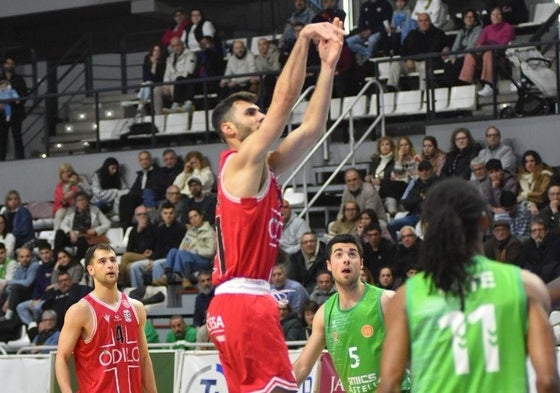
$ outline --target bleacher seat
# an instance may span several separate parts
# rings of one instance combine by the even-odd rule
[[[193,133],[202,133],[207,131],[206,117],[206,113],[202,110],[203,111],[197,111],[193,112],[193,115],[191,120],[191,124],[188,130]],[[208,126],[211,131],[212,129],[211,120],[213,111],[209,109],[208,114]]]
[[[291,116],[291,124],[294,125],[298,125],[302,123],[303,117],[308,106],[308,102],[306,101],[301,101],[293,110]]]
[[[183,134],[187,132],[189,128],[189,115],[185,111],[181,113],[172,113],[164,116],[164,123],[165,125],[163,134],[167,135],[178,134]]]
[[[392,92],[387,92],[389,93],[384,93],[383,98],[383,104],[384,112],[385,116],[393,114],[395,110],[395,102],[396,94]]]
[[[335,120],[339,118],[341,114],[342,104],[342,99],[340,98],[332,98],[330,102],[330,112],[329,110],[330,119],[334,121]]]
[[[430,104],[433,111],[438,112],[442,112],[449,111],[449,88],[445,87],[446,88],[438,88],[434,89],[433,94],[433,98],[434,102]],[[422,105],[419,111],[423,113],[427,112],[427,103],[426,92],[424,92],[423,100],[422,101]]]
[[[476,110],[476,97],[477,97],[475,85],[469,85],[467,86],[455,86],[451,88],[449,102],[449,111]]]
[[[48,241],[52,248],[53,246],[54,248],[55,231],[53,230],[46,230],[39,232],[38,239],[43,239]]]
[[[358,98],[356,96],[344,97],[342,101],[342,112],[340,113],[345,113],[351,106],[352,110],[345,116],[346,119],[350,118],[350,113],[352,113],[352,117],[355,118],[364,117],[368,115],[367,98],[364,94]]]
[[[378,109],[377,105],[378,105],[377,99],[378,101],[378,96],[375,94],[374,94],[370,96],[369,106],[368,113],[369,116],[376,117],[378,114]]]
[[[414,90],[410,91],[398,91],[396,98],[396,106],[394,111],[391,115],[407,115],[418,114],[422,106],[422,98],[423,92],[420,90]]]
[[[536,26],[541,24],[545,22],[558,8],[558,4],[551,2],[546,3],[540,3],[534,4],[534,14],[532,20],[528,22],[521,23],[517,26],[521,27],[532,26]]]

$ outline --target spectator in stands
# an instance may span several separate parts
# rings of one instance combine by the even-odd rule
[[[300,250],[294,254],[290,255],[290,264],[288,269],[288,278],[296,281],[303,285],[309,293],[311,292],[315,284],[315,278],[318,272],[326,269],[325,245],[317,239],[317,237],[313,232],[308,232],[301,235]]]
[[[433,24],[432,24],[429,13],[423,12],[418,16],[418,28],[410,31],[404,40],[401,54],[403,56],[420,55],[425,53],[449,51],[449,41],[445,33]],[[426,87],[426,61],[409,59],[405,61],[391,62],[387,84],[388,88],[393,91],[398,90],[398,87],[401,75],[408,75],[409,72],[417,71],[419,74],[419,89],[423,91]],[[432,63],[432,69],[438,69],[443,68],[443,58],[437,57],[429,59]]]
[[[358,206],[360,211],[366,209],[371,209],[375,211],[380,222],[384,227],[386,224],[386,214],[380,197],[376,189],[369,183],[363,182],[358,171],[354,168],[348,168],[344,174],[344,178],[346,186],[342,194],[340,211],[338,217],[342,218],[344,214],[344,206],[346,202],[355,202]]]
[[[501,134],[499,129],[496,126],[492,125],[487,128],[485,135],[487,143],[487,147],[483,149],[479,152],[479,156],[487,163],[490,159],[496,159],[500,160],[503,168],[511,174],[515,174],[517,169],[517,161],[513,149],[509,146],[501,143]]]
[[[93,174],[91,183],[92,197],[92,203],[99,207],[103,213],[112,215],[118,213],[118,204],[120,197],[129,191],[126,183],[120,172],[120,164],[114,157],[107,157],[104,161],[101,167]]]
[[[194,176],[189,179],[188,184],[189,190],[192,196],[192,197],[186,199],[187,211],[191,209],[196,209],[202,213],[205,221],[207,221],[213,226],[215,222],[215,213],[217,201],[216,195],[208,193],[204,194],[202,191],[202,181],[195,176]]]
[[[186,27],[186,48],[191,51],[198,52],[202,50],[201,43],[203,37],[210,37],[215,38],[216,34],[216,29],[211,21],[207,20],[202,12],[200,8],[193,8],[190,13],[191,24]]]
[[[530,224],[532,217],[530,210],[525,205],[517,203],[516,194],[511,191],[506,190],[501,193],[499,203],[500,201],[501,211],[507,213],[510,218],[510,232],[521,241],[523,241],[529,237],[530,233]]]
[[[522,267],[536,274],[546,283],[551,281],[560,275],[560,260],[558,255],[555,255],[554,248],[555,243],[558,244],[559,239],[557,235],[549,231],[544,220],[539,217],[535,217],[531,222],[530,238],[522,243]]]
[[[53,269],[51,277],[51,284],[48,288],[58,288],[58,278],[59,274],[64,273],[68,273],[71,277],[73,282],[80,283],[84,275],[84,269],[80,262],[75,259],[67,250],[63,249],[57,252],[56,259]]]
[[[174,315],[170,317],[169,322],[170,332],[169,330],[166,336],[166,343],[175,343],[178,341],[184,341],[193,343],[196,342],[196,338],[197,330],[194,326],[190,325],[187,326],[182,316],[178,315]],[[173,348],[181,348],[187,349],[187,347],[183,345],[177,345]]]
[[[158,208],[151,220],[158,226],[161,222],[161,210],[164,205],[169,203],[173,205],[175,209],[175,216],[177,221],[182,225],[186,225],[188,222],[188,201],[182,197],[182,195],[178,187],[174,185],[170,185],[167,189],[164,200],[160,201],[158,205]]]
[[[173,184],[176,177],[183,171],[184,165],[182,158],[177,155],[174,149],[168,148],[162,152],[163,165],[160,169],[160,178],[162,188],[167,189],[168,186]]]
[[[425,160],[419,163],[418,168],[418,177],[410,182],[402,197],[400,202],[407,213],[404,217],[396,218],[390,222],[387,227],[391,235],[396,242],[398,231],[405,226],[414,226],[419,222],[423,203],[426,198],[430,188],[436,183],[437,177],[434,173],[432,165],[429,161]]]
[[[152,323],[150,321],[146,321],[144,332],[145,332],[146,338],[148,344],[153,343],[160,343],[160,340],[159,335],[156,330]]]
[[[279,41],[279,48],[291,47],[296,40],[295,29],[295,25],[298,24],[305,25],[310,23],[313,17],[313,12],[308,6],[307,0],[294,0],[294,9],[290,16],[287,20],[281,37]]]
[[[256,71],[263,74],[278,72],[281,70],[280,57],[280,53],[277,47],[266,38],[263,37],[258,40],[258,53],[255,58]],[[277,75],[273,74],[274,75],[266,75],[262,76],[262,83],[259,88],[259,94],[264,101],[264,107],[268,107],[274,90]]]
[[[283,212],[282,210],[283,224],[282,233],[280,241],[280,246],[283,251],[290,255],[299,251],[301,238],[304,233],[310,232],[310,229],[306,221],[295,214],[292,210],[289,202],[285,198],[283,201]]]
[[[240,40],[237,40],[233,42],[232,52],[227,61],[226,69],[224,75],[225,77],[245,74],[256,73],[256,67],[254,55],[247,49],[244,42]],[[222,88],[221,95],[225,97],[233,93],[244,90],[255,92],[255,85],[257,78],[253,76],[238,76],[240,77],[227,78],[220,80],[220,87]]]
[[[157,164],[153,162],[150,152],[144,150],[138,153],[138,159],[140,167],[135,180],[128,194],[121,196],[119,203],[119,214],[121,227],[126,230],[132,223],[132,218],[136,207],[142,204],[148,208],[156,208],[157,202],[163,198],[166,187],[162,187],[159,174],[160,169]]]
[[[3,105],[5,104],[0,104],[0,161],[4,161],[6,157],[8,141],[8,133],[11,128],[11,131],[15,149],[15,159],[24,159],[24,147],[22,137],[22,124],[25,117],[25,100],[23,98],[10,104],[11,110],[11,117],[7,121]],[[3,71],[0,75],[0,80],[6,80],[17,93],[21,97],[26,97],[28,94],[27,87],[24,78],[15,72],[15,59],[9,56],[4,59]]]
[[[401,244],[398,245],[395,255],[395,260],[394,269],[397,277],[402,279],[406,279],[406,273],[410,268],[412,266],[418,266],[420,263],[420,259],[419,252],[421,247],[422,241],[418,236],[414,228],[410,226],[405,226],[400,231],[400,238]]]
[[[206,312],[210,303],[210,302],[214,295],[214,287],[212,283],[212,270],[201,270],[198,276],[198,293],[195,299],[195,304],[193,318],[193,327],[199,328],[205,325],[206,321]]]
[[[374,210],[370,209],[364,209],[360,214],[359,222],[352,234],[362,241],[362,242],[367,241],[367,236],[365,232],[365,228],[369,226],[369,225],[373,223],[379,225],[379,220]]]
[[[365,227],[366,241],[362,242],[364,250],[364,266],[373,274],[377,275],[381,267],[385,265],[393,265],[396,249],[394,244],[389,240],[382,237],[382,230],[379,224],[373,223]]]
[[[513,236],[510,229],[511,223],[511,219],[507,213],[500,213],[494,216],[492,235],[484,244],[485,255],[489,258],[496,261],[513,264],[520,266],[522,265],[522,246],[520,241],[517,237]]]
[[[447,9],[447,4],[441,0],[417,0],[412,13],[402,30],[401,37],[403,43],[410,32],[418,28],[421,23],[421,14],[427,14],[432,24],[437,28],[442,29],[448,20],[449,17]]]
[[[140,116],[144,114],[144,108],[146,103],[153,100],[154,115],[160,115],[163,105],[162,99],[163,95],[162,86],[153,87],[153,92],[149,85],[163,82],[166,64],[166,57],[167,51],[158,44],[156,44],[144,58],[142,69],[142,80],[144,87],[140,88],[138,95],[139,101],[137,112],[137,116]]]
[[[320,305],[321,305],[333,294],[337,291],[336,287],[334,285],[332,274],[327,270],[323,270],[318,273],[316,277],[316,285],[310,294],[309,299],[311,301],[313,301]]]
[[[396,277],[394,270],[391,266],[384,266],[380,269],[377,281],[377,287],[388,290],[396,290],[402,281],[401,277]]]
[[[360,214],[360,210],[359,205],[355,202],[351,201],[347,201],[342,204],[342,217],[338,219],[329,225],[328,232],[328,236],[327,234],[329,240],[335,236],[341,234],[349,234],[355,231],[359,223]]]
[[[560,235],[560,185],[556,184],[551,184],[547,191],[548,200],[548,204],[543,207],[540,212],[539,215],[545,223],[548,229],[556,235]]]
[[[0,242],[0,296],[2,295],[3,289],[5,286],[6,281],[12,280],[16,270],[17,271],[18,263],[8,256],[5,244]]]
[[[517,25],[521,23],[529,21],[529,15],[527,7],[524,0],[491,0],[489,6],[489,11],[496,7],[500,8],[504,19],[509,23],[513,25]]]
[[[289,279],[288,279],[286,267],[283,263],[277,263],[272,270],[271,283],[271,290],[278,301],[287,300],[292,307],[292,309],[298,313],[298,315],[302,315],[305,302],[309,299],[309,294],[299,282]]]
[[[185,233],[185,227],[180,224],[175,218],[174,206],[171,204],[165,204],[162,208],[161,215],[163,223],[158,226],[155,232],[154,241],[154,250],[148,258],[133,262],[130,267],[131,287],[144,288],[145,276],[150,283],[152,279],[152,269],[154,260],[165,259],[170,249],[176,248],[180,245]]]
[[[286,341],[298,341],[306,339],[306,333],[305,328],[300,320],[300,316],[296,310],[291,306],[289,301],[283,300],[278,301],[278,306],[280,314],[280,320],[284,337]]]
[[[33,346],[54,346],[58,345],[58,341],[60,333],[60,331],[57,327],[57,313],[53,310],[45,310],[42,314],[41,319],[38,325],[38,333],[33,340],[32,343]],[[55,350],[46,350],[40,351],[36,350],[32,350],[32,353],[48,353]]]
[[[183,289],[190,289],[194,287],[193,282],[195,278],[195,273],[204,270],[212,269],[212,260],[216,253],[216,235],[214,230],[208,222],[204,220],[202,214],[196,209],[189,210],[189,228],[186,233],[179,246],[171,248],[168,252],[165,259],[156,260],[153,264],[153,285],[166,285],[172,282],[172,275],[178,273],[182,278],[182,285]]]
[[[150,258],[155,248],[156,236],[156,231],[157,227],[154,223],[150,222],[148,210],[144,205],[140,205],[135,210],[134,216],[136,224],[130,231],[125,253],[121,256],[121,260],[119,268],[118,284],[122,287],[130,286],[130,265],[134,262]]]
[[[367,0],[361,4],[360,8],[357,33],[351,36],[346,39],[347,44],[351,51],[355,53],[358,65],[362,65],[369,59],[374,56],[379,45],[384,49],[387,45],[387,39],[391,32],[390,25],[393,13],[392,7],[387,0]]]
[[[389,55],[400,55],[401,49],[401,34],[411,16],[411,10],[407,3],[407,0],[395,0],[395,9],[394,9],[390,27],[391,27],[391,33],[389,38],[390,46]]]
[[[472,174],[471,183],[480,192],[481,196],[483,193],[482,189],[485,182],[488,178],[488,174],[486,168],[484,160],[478,156],[471,159],[470,166]]]
[[[382,179],[390,179],[390,174],[394,165],[394,157],[395,145],[391,137],[383,136],[377,140],[377,152],[371,156],[371,164],[369,174],[365,177],[365,181],[371,182],[380,193],[380,195],[384,198],[380,189],[382,186]]]
[[[13,305],[13,309],[15,309],[21,321],[27,325],[34,320],[38,320],[41,314],[42,306],[44,302],[43,298],[48,289],[53,287],[52,282],[54,263],[52,250],[49,243],[42,243],[39,252],[40,259],[38,268],[35,277],[31,286],[31,295],[29,300],[21,301]],[[28,291],[21,286],[17,286],[12,289],[11,298],[22,299],[28,296],[16,293],[21,290]]]
[[[79,177],[70,163],[64,163],[59,166],[58,172],[59,180],[54,190],[53,209],[54,220],[53,229],[58,230],[68,208],[73,205],[76,194],[80,191],[86,191],[90,188],[80,176]]]
[[[28,209],[22,205],[21,198],[18,191],[14,190],[10,190],[6,195],[5,204],[0,210],[0,214],[5,217],[5,231],[12,234],[15,239],[15,249],[34,239],[35,237],[32,218]]]
[[[313,17],[311,23],[329,22],[331,23],[337,16],[343,23],[347,14],[344,11],[338,8],[338,0],[322,0],[322,5],[323,9],[317,14]]]
[[[16,241],[14,235],[8,231],[6,220],[4,216],[0,214],[0,243],[2,243],[4,252],[10,258],[14,256],[15,246]]]
[[[196,78],[195,72],[197,61],[197,57],[195,53],[185,48],[184,43],[179,37],[172,37],[171,42],[172,53],[167,57],[165,71],[163,79],[164,82],[178,82]],[[194,83],[178,83],[171,85],[164,85],[162,89],[163,100],[172,102],[170,109],[164,108],[163,113],[178,112],[186,112],[190,113],[194,110],[192,101],[194,97]]]
[[[518,170],[518,179],[520,187],[520,191],[518,197],[518,202],[527,204],[533,215],[538,214],[538,209],[544,207],[547,188],[551,182],[553,174],[552,169],[547,164],[543,163],[540,155],[535,151],[529,150],[523,153],[521,161],[521,165]]]
[[[423,138],[422,145],[422,152],[420,156],[420,160],[428,160],[431,164],[436,175],[439,176],[443,167],[445,163],[446,158],[446,154],[438,147],[438,143],[436,138],[432,136],[427,136]]]
[[[69,208],[61,224],[60,229],[56,231],[54,244],[56,253],[61,249],[68,246],[72,247],[76,245],[77,249],[75,256],[79,261],[83,258],[88,247],[102,242],[108,242],[105,234],[111,226],[111,222],[100,210],[97,206],[90,204],[89,197],[85,192],[81,191],[76,194],[74,206]]]
[[[488,172],[488,179],[482,183],[482,194],[484,201],[488,204],[488,208],[496,214],[502,211],[500,200],[501,195],[505,191],[509,191],[516,195],[518,190],[517,179],[507,171],[503,170],[501,161],[498,159],[490,159],[486,164],[486,169]]]
[[[304,325],[306,333],[306,339],[309,339],[312,333],[313,320],[320,306],[315,302],[310,300],[306,303],[304,307],[304,311],[302,319],[302,325]]]
[[[468,54],[465,56],[464,63],[459,76],[459,80],[468,83],[473,83],[477,66],[482,61],[482,70],[480,78],[483,85],[482,89],[478,91],[478,95],[483,96],[491,96],[494,92],[493,51],[486,51],[481,54]],[[501,8],[495,7],[491,13],[491,19],[492,23],[484,28],[476,44],[476,47],[481,47],[493,45],[506,45],[515,38],[515,32],[513,26],[503,20]]]
[[[389,179],[383,181],[385,200],[385,204],[390,215],[394,216],[399,209],[398,203],[411,180],[415,178],[417,173],[418,157],[410,139],[405,136],[400,136],[397,142],[397,145],[394,152],[395,162]]]
[[[34,259],[30,248],[23,246],[17,250],[17,256],[18,266],[11,280],[6,280],[0,287],[1,296],[0,297],[0,303],[2,310],[5,314],[3,319],[11,319],[15,312],[16,305],[23,301],[31,298],[32,290],[32,286],[40,264]]]
[[[0,100],[18,99],[19,97],[17,91],[12,88],[10,84],[7,80],[0,80]],[[5,122],[10,123],[12,112],[12,102],[6,102],[2,104],[5,117]],[[12,101],[17,105],[18,101]]]
[[[447,177],[460,177],[466,180],[469,180],[471,176],[471,171],[470,164],[472,159],[477,156],[480,150],[479,144],[475,141],[470,132],[467,128],[461,127],[454,130],[451,135],[450,148],[447,154],[445,163],[440,176]]]
[[[172,52],[171,46],[170,46],[172,38],[177,37],[182,41],[185,42],[186,38],[186,27],[190,24],[190,20],[187,16],[186,12],[183,8],[179,8],[174,11],[173,15],[174,19],[174,25],[166,30],[162,37],[161,41],[164,46],[167,47],[169,52]]]
[[[202,183],[202,192],[205,194],[210,193],[214,184],[214,176],[207,159],[201,152],[194,150],[187,153],[185,157],[183,171],[177,174],[176,178],[174,179],[173,184],[179,187],[182,193],[188,197],[192,197],[192,194],[189,188],[189,182],[190,178],[195,177]]]
[[[201,50],[197,54],[198,63],[197,61],[196,75],[200,78],[216,77],[224,74],[224,65],[223,54],[221,51],[221,46],[217,46],[215,38],[208,36],[204,36],[200,42]],[[219,81],[211,81],[206,84],[208,93],[219,93]],[[198,83],[195,87],[195,91],[200,94],[204,94],[204,86]],[[218,39],[217,42],[221,42]]]
[[[482,27],[478,22],[478,16],[475,10],[471,9],[468,9],[463,12],[463,25],[461,29],[459,29],[454,42],[451,48],[451,52],[467,50],[474,48],[482,32]],[[457,55],[451,55],[446,59],[444,69],[444,85],[449,86],[454,86],[459,84],[459,75],[463,66],[465,54],[459,54]]]
[[[367,267],[363,267],[360,273],[360,281],[367,283],[371,285],[375,285],[375,279],[372,273]]]

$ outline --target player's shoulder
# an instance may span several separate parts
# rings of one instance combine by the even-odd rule
[[[87,301],[83,299],[80,300],[69,307],[65,315],[65,320],[75,320],[73,321],[83,322],[90,318],[92,314],[91,308]]]

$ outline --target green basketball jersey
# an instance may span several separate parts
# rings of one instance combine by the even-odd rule
[[[526,361],[527,299],[519,267],[495,262],[477,255],[467,269],[469,278],[465,284],[465,309],[461,312],[460,297],[453,295],[445,295],[439,289],[431,290],[431,280],[422,272],[406,282],[406,306],[411,344],[412,392],[465,393],[470,392],[474,393],[498,391],[511,393],[527,391]]]
[[[380,363],[382,347],[386,332],[381,304],[382,289],[366,284],[365,291],[359,302],[352,309],[344,310],[339,309],[339,294],[335,293],[326,301],[324,311],[325,335],[327,348],[332,358],[333,363],[346,391],[350,393],[361,393],[374,392],[379,382]],[[410,389],[410,380],[408,374],[402,386],[404,391]]]

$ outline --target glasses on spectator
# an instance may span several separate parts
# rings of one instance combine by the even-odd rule
[[[486,134],[486,137],[499,137],[499,134],[495,133],[491,133],[493,134]]]
[[[543,232],[545,232],[545,228],[543,227],[539,227],[535,228],[533,228],[529,231],[532,233]]]
[[[548,195],[552,197],[555,196],[560,196],[560,192],[549,192]],[[1,224],[1,220],[0,222]]]
[[[134,214],[136,215],[134,216],[146,216],[149,214],[146,212],[139,212]]]
[[[476,167],[472,168],[473,173],[474,172],[478,172],[483,170],[486,168],[483,166],[479,166],[481,167]]]

